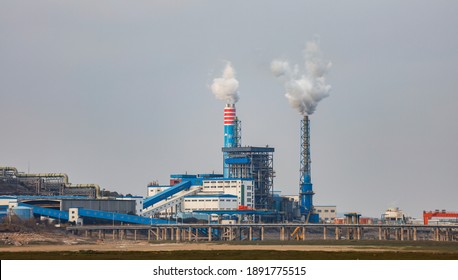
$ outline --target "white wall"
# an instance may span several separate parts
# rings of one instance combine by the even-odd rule
[[[203,180],[203,193],[215,193],[228,194],[237,196],[237,202],[238,206],[242,205],[254,208],[254,202],[255,196],[252,180]],[[242,194],[242,189],[244,193]]]
[[[236,210],[238,207],[237,197],[216,197],[218,196],[204,197],[205,196],[200,197],[192,196],[184,199],[183,207],[185,212],[196,210]]]

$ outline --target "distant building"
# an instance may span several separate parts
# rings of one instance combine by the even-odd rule
[[[334,223],[334,222],[336,218],[336,206],[314,206],[315,212],[316,213],[319,215],[319,218],[322,223]]]

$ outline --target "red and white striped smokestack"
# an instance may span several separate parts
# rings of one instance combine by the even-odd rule
[[[224,125],[235,125],[236,111],[235,104],[226,104],[226,106],[224,109]]]

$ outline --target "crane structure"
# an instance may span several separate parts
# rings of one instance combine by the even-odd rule
[[[433,211],[423,211],[423,213],[424,225],[428,225],[430,219],[434,217],[441,218],[454,218],[458,220],[458,212],[448,212],[444,210],[440,211],[438,210]]]

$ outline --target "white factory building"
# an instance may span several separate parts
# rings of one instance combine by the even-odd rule
[[[324,223],[334,223],[334,222],[336,218],[336,206],[323,205],[321,206],[314,206],[315,214],[316,212],[319,216],[320,221]]]
[[[254,208],[254,196],[255,194],[253,186],[253,180],[239,179],[235,179],[228,178],[230,179],[206,180],[203,181],[203,185],[202,194],[214,193],[219,194],[227,194],[232,195],[237,197],[237,206],[245,206],[250,208]]]
[[[200,195],[188,196],[184,198],[183,207],[184,212],[190,212],[199,210],[203,211],[214,210],[237,210],[238,206],[238,201],[237,196],[228,194],[209,194],[207,195]]]
[[[202,186],[195,186],[187,190],[184,190],[144,210],[146,210],[148,216],[154,213],[159,216],[167,216],[174,213],[181,212],[207,211],[220,210],[232,211],[239,209],[252,209],[254,206],[254,184],[253,180],[244,179],[222,178],[202,180]],[[173,186],[162,186],[155,184],[149,184],[147,191],[148,197],[157,195],[162,192]]]

